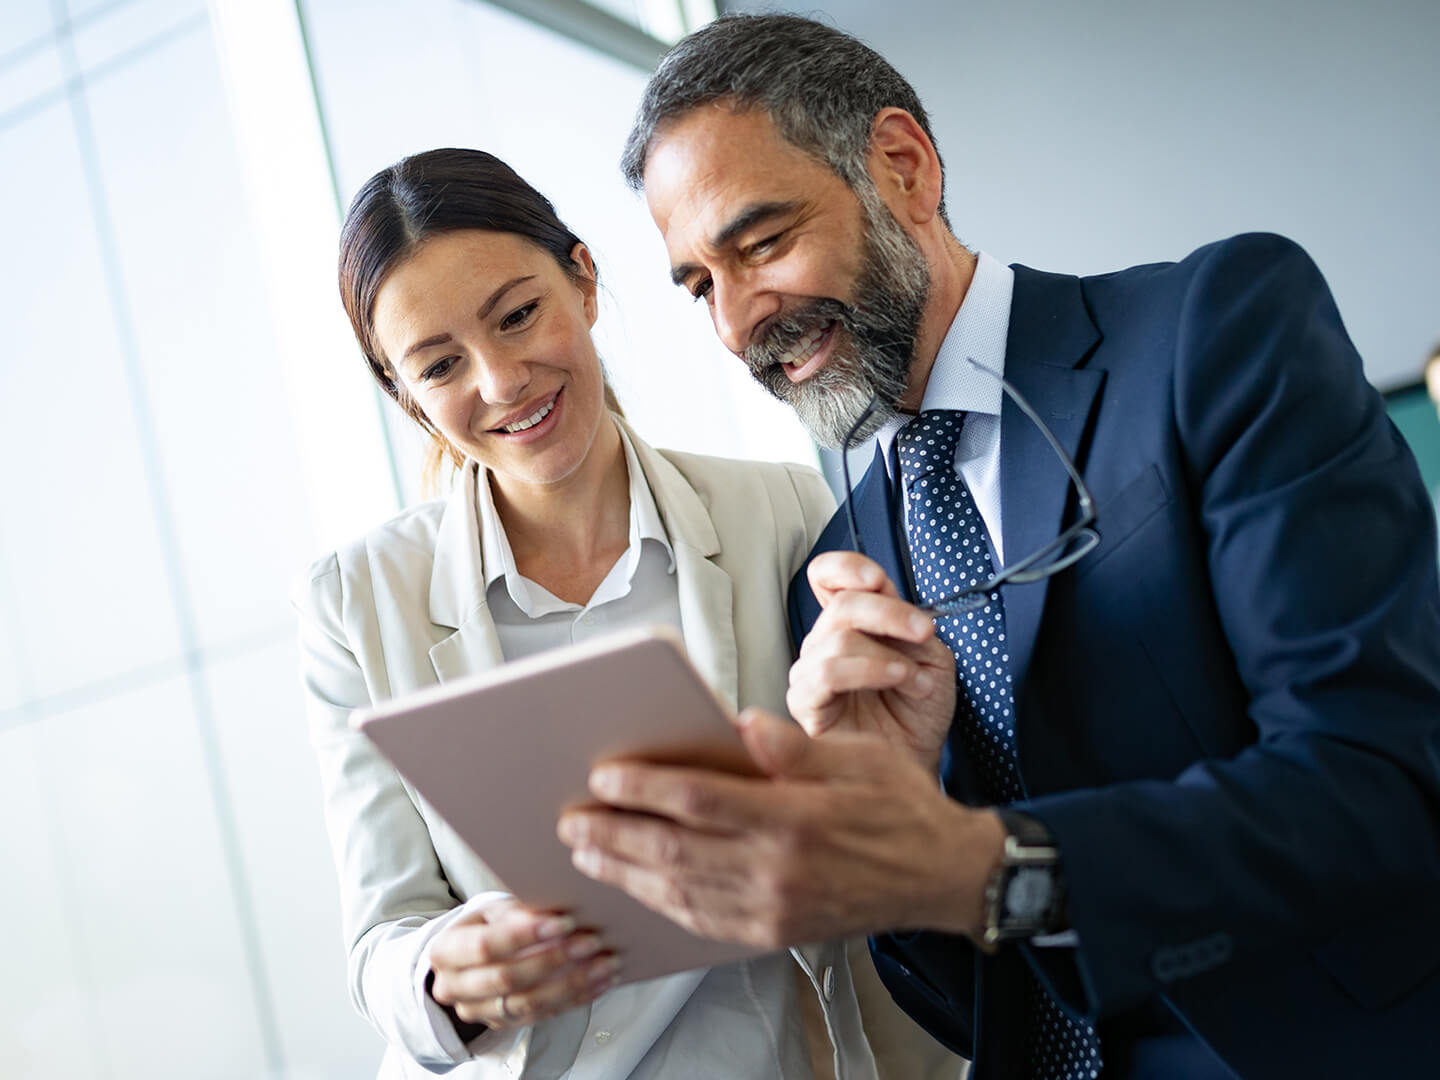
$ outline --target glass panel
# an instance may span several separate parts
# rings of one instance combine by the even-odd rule
[[[75,1049],[94,1039],[104,1047],[113,1077],[187,1080],[219,1062],[230,1076],[262,1076],[264,1067],[256,1012],[227,869],[188,680],[181,678],[39,722],[35,737],[43,781],[50,794],[46,809],[57,838],[56,861],[80,874],[68,945],[85,960],[94,990],[94,1006],[71,1017],[67,1043]]]
[[[26,52],[53,31],[54,19],[51,0],[6,0],[5,4],[0,4],[0,68],[8,66],[19,53]]]
[[[76,19],[74,32],[75,47],[82,69],[87,72],[104,65],[122,60],[148,48],[153,42],[206,21],[204,0],[131,0],[123,5],[107,5],[94,9],[91,18]]]
[[[139,63],[128,65],[88,87],[99,157],[107,188],[158,451],[162,459],[170,513],[178,534],[186,598],[202,647],[291,626],[285,590],[288,579],[314,555],[295,466],[296,456],[262,278],[230,128],[222,122],[227,113],[211,35],[201,26],[162,44]],[[157,195],[157,177],[185,178]]]
[[[0,317],[7,330],[7,347],[0,364],[6,390],[0,397],[0,459],[5,462],[6,511],[0,519],[17,624],[23,627],[24,663],[33,693],[47,696],[177,655],[180,645],[126,373],[126,359],[97,240],[83,166],[66,104],[52,106],[0,134],[0,160],[32,163],[33,167],[6,171],[7,202],[27,212],[7,215],[7,246],[27,255],[0,263]]]
[[[81,1080],[110,1075],[100,1040],[83,1037],[92,1024],[80,1020],[97,1014],[93,964],[73,932],[77,901],[87,893],[86,883],[75,878],[78,864],[66,859],[58,844],[55,797],[36,746],[37,728],[29,724],[0,732],[0,819],[6,823],[0,834],[0,862],[7,883],[0,891],[0,924],[24,931],[7,935],[5,975],[0,982],[0,1076]]]
[[[64,79],[58,51],[50,41],[43,41],[0,59],[0,128],[8,127],[18,118],[17,114],[35,108],[44,98],[58,94],[61,90]]]
[[[259,936],[267,970],[276,974],[270,984],[287,1065],[295,1076],[346,1078],[375,1075],[384,1044],[349,1003],[336,881],[323,822],[318,777],[295,679],[298,661],[291,633],[282,641],[243,656],[212,665],[209,671],[225,769],[245,864],[257,886],[254,891]]]

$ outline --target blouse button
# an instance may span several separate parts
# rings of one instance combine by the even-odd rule
[[[823,994],[826,1002],[830,1002],[833,998],[835,981],[834,968],[828,966],[824,969],[822,982]]]

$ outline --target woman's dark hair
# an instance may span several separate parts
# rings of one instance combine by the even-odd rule
[[[445,457],[458,467],[464,456],[444,439],[405,391],[375,339],[374,310],[377,294],[390,273],[427,239],[451,231],[478,229],[519,235],[549,253],[566,273],[581,281],[584,276],[571,256],[580,239],[559,219],[551,202],[494,155],[476,149],[435,149],[408,157],[370,177],[353,199],[340,232],[338,275],[342,301],[371,373],[385,392],[430,435],[436,446],[427,474],[435,473]],[[607,380],[604,391],[607,405],[618,413],[619,407]]]

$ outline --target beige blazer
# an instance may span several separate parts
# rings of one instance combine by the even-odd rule
[[[321,773],[327,825],[338,872],[351,998],[389,1044],[382,1077],[430,1076],[463,1062],[438,1042],[428,1018],[420,959],[428,941],[452,919],[460,901],[502,886],[490,870],[348,722],[352,709],[498,665],[504,661],[486,601],[476,491],[478,465],[470,462],[449,497],[408,510],[349,546],[316,561],[295,588],[309,726]],[[683,635],[690,658],[711,684],[733,707],[759,705],[782,714],[792,650],[785,617],[785,590],[833,510],[833,499],[817,472],[798,466],[737,462],[653,449],[628,432],[674,550]],[[834,1038],[837,1072],[862,1077],[873,1070],[867,1032],[884,1076],[905,1077],[958,1076],[960,1064],[896,1009],[876,977],[861,942],[852,971],[841,943],[795,950]],[[451,1076],[525,1075],[527,1062],[546,1057],[547,1039],[564,1043],[576,1018],[561,1017],[518,1033],[484,1060],[464,1063]],[[819,973],[828,968],[837,974],[827,993]]]

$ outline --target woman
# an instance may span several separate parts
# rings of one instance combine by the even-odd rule
[[[373,177],[354,199],[341,235],[340,284],[345,306],[373,376],[459,470],[451,497],[410,509],[352,545],[315,563],[297,594],[313,741],[320,760],[328,824],[340,877],[352,997],[390,1044],[382,1076],[421,1076],[455,1067],[459,1077],[859,1076],[917,1076],[953,1073],[957,1063],[894,1010],[864,956],[853,977],[841,942],[616,988],[623,959],[563,915],[531,910],[503,893],[503,885],[347,722],[351,709],[628,624],[664,622],[681,630],[694,663],[731,704],[782,708],[791,653],[783,608],[784,589],[831,512],[832,499],[816,473],[796,466],[747,464],[652,450],[616,414],[590,334],[597,312],[595,267],[589,251],[556,217],[550,203],[498,160],[478,151],[438,150],[407,159]]]

